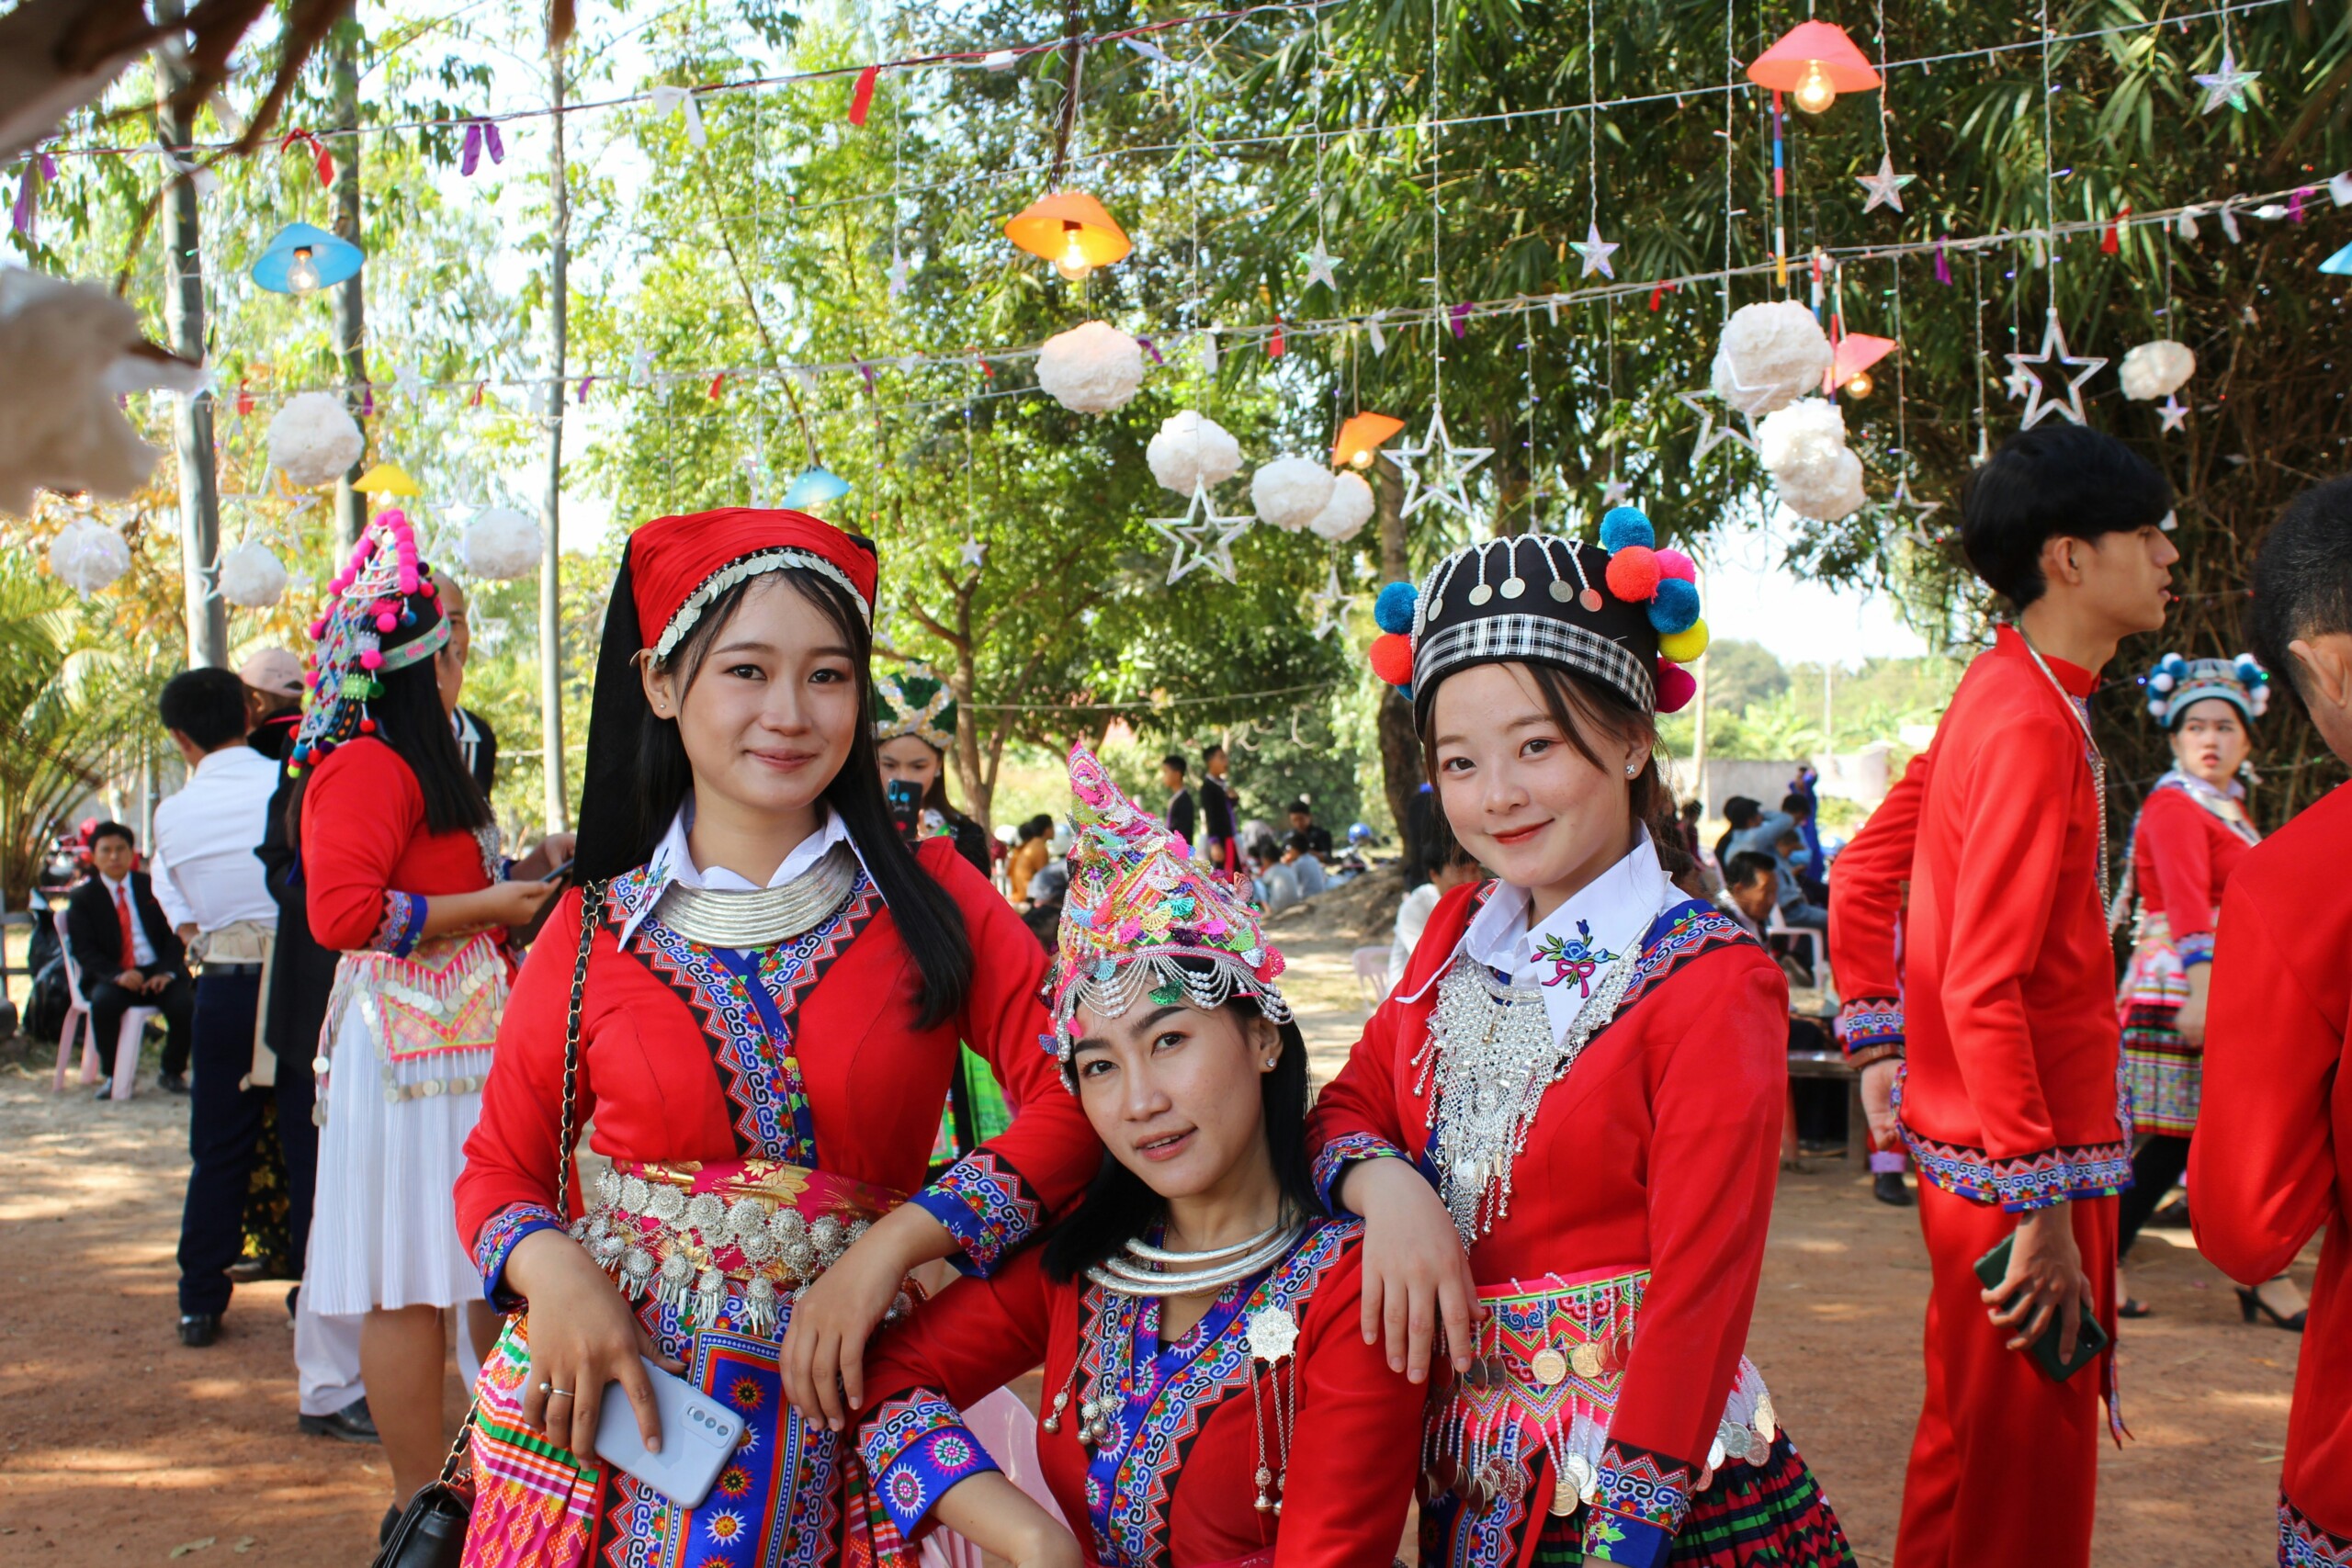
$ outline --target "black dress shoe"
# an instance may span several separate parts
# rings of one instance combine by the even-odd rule
[[[1902,1174],[1896,1171],[1880,1171],[1873,1176],[1873,1197],[1881,1202],[1898,1207],[1913,1207],[1917,1201],[1904,1180]]]
[[[182,1344],[193,1348],[204,1348],[212,1345],[218,1337],[221,1323],[220,1314],[183,1314],[179,1320],[178,1332]]]
[[[159,1075],[158,1087],[168,1093],[187,1095],[189,1090],[185,1074],[166,1072]]]
[[[286,1308],[290,1321],[297,1320],[300,1285],[288,1288],[286,1297]]]
[[[309,1435],[331,1438],[352,1443],[379,1442],[379,1436],[366,1400],[363,1395],[338,1411],[327,1416],[300,1415],[299,1418],[300,1430]]]
[[[111,1080],[102,1082],[98,1085],[93,1097],[96,1101],[106,1102],[111,1098],[112,1090]]]

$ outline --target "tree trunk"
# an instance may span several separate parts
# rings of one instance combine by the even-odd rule
[[[337,287],[336,328],[345,370],[346,408],[365,431],[369,400],[365,352],[364,268]],[[334,138],[330,148],[335,161],[334,231],[354,244],[361,244],[361,192],[359,179],[359,139],[354,134]],[[346,131],[356,130],[358,76],[356,53],[361,24],[348,18],[334,25],[332,77],[336,127]],[[364,471],[368,459],[365,449],[337,483],[335,503],[336,528],[345,551],[356,543],[367,523],[367,499],[352,486]]]
[[[1384,687],[1377,719],[1385,795],[1408,857],[1408,880],[1413,880],[1421,848],[1410,835],[1411,804],[1423,781],[1419,742],[1414,729],[1411,704],[1396,689]],[[1374,489],[1383,582],[1412,580],[1405,522],[1401,514],[1401,480],[1395,465],[1383,457],[1376,462],[1371,476]]]
[[[179,472],[187,654],[189,664],[222,667],[227,663],[227,609],[218,592],[220,530],[211,391],[202,389],[177,399],[174,435]],[[197,194],[192,177],[174,177],[164,198],[164,252],[171,280],[164,292],[165,322],[174,353],[197,362],[206,358],[203,279]],[[159,52],[156,64],[160,100],[155,130],[162,146],[187,159],[191,137],[190,117],[169,104],[188,78],[185,65]],[[182,0],[157,0],[155,18],[168,28],[182,20]]]
[[[569,824],[562,705],[563,675],[560,537],[567,350],[568,197],[563,114],[566,82],[561,45],[549,51],[551,155],[549,171],[551,207],[550,302],[551,342],[546,390],[548,443],[538,630],[543,750],[543,809],[547,831],[563,830]]]

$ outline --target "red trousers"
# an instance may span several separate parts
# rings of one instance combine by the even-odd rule
[[[2013,1231],[2018,1216],[1921,1183],[1918,1206],[1933,1277],[1925,1331],[1926,1395],[1907,1469],[1894,1568],[2083,1568],[2090,1560],[2105,1365],[2094,1363],[2061,1384],[2050,1380],[2028,1353],[2005,1348],[2010,1332],[1989,1322],[1973,1264]],[[2085,1270],[2094,1286],[2097,1315],[2112,1335],[2116,1199],[2099,1197],[2068,1204]]]

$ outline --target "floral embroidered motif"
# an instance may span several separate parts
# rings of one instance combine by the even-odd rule
[[[1600,1495],[1585,1523],[1587,1561],[1645,1568],[1663,1560],[1689,1509],[1694,1483],[1691,1467],[1668,1457],[1611,1441],[1604,1448],[1597,1483]]]
[[[1375,1158],[1406,1158],[1404,1151],[1384,1139],[1366,1133],[1347,1133],[1331,1139],[1314,1157],[1310,1171],[1316,1190],[1329,1212],[1340,1213],[1334,1188],[1350,1164]]]
[[[956,1235],[973,1271],[986,1277],[1004,1256],[1035,1233],[1044,1218],[1044,1204],[1019,1172],[984,1145],[944,1172],[939,1179],[910,1199]]]
[[[2279,1544],[2278,1561],[2282,1568],[2352,1568],[2352,1540],[2337,1536],[2308,1518],[2282,1495],[2278,1510]]]
[[[890,1401],[880,1407],[860,1438],[860,1450],[885,1508],[902,1535],[911,1536],[941,1495],[965,1479],[999,1469],[984,1449],[964,1426],[959,1413],[940,1393],[922,1389],[908,1397]]]
[[[503,1288],[503,1274],[514,1248],[525,1236],[540,1230],[565,1228],[564,1221],[550,1209],[537,1204],[513,1204],[499,1212],[484,1224],[476,1236],[472,1258],[483,1281],[486,1299],[494,1310],[506,1313],[521,1303],[522,1298]]]
[[[384,914],[369,942],[370,950],[388,953],[397,957],[406,957],[412,953],[421,935],[429,903],[425,897],[398,891],[387,891]]]
[[[1873,1047],[1893,1047],[1899,1051],[1905,1043],[1905,1021],[1903,1003],[1899,998],[1882,997],[1860,997],[1849,999],[1840,1010],[1834,1026],[1835,1035],[1850,1057]]]
[[[1591,992],[1590,981],[1603,964],[1616,961],[1618,953],[1591,945],[1589,921],[1578,919],[1577,937],[1566,940],[1556,933],[1545,936],[1536,948],[1537,962],[1549,961],[1554,966],[1553,975],[1539,981],[1544,987],[1560,986],[1572,979],[1578,984],[1580,997],[1589,998]]]

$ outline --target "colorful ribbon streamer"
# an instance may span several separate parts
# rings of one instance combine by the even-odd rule
[[[697,149],[707,145],[707,135],[693,88],[665,85],[651,88],[648,96],[649,103],[656,114],[677,112],[683,115],[689,141]]]
[[[28,159],[21,176],[13,211],[13,225],[16,231],[29,238],[34,235],[38,190],[40,186],[55,182],[58,177],[58,168],[54,157],[44,152]]]
[[[469,177],[475,174],[482,152],[487,150],[491,163],[494,165],[503,164],[503,141],[497,124],[493,121],[477,118],[467,121],[459,169],[462,175]]]
[[[878,78],[880,65],[869,64],[861,71],[854,85],[847,118],[850,124],[860,129],[865,126]]]
[[[311,155],[320,184],[323,187],[331,186],[334,177],[335,166],[332,156],[312,132],[303,129],[297,129],[288,132],[281,140],[279,151],[282,155],[298,141],[303,144]]]

